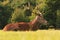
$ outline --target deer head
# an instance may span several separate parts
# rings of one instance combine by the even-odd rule
[[[47,25],[48,24],[47,20],[45,20],[42,13],[38,10],[35,14],[36,14],[38,18],[37,17],[37,21],[41,24]]]

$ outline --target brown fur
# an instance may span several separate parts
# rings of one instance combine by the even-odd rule
[[[41,16],[40,15],[42,14],[38,15],[37,15],[35,19],[32,21],[27,23],[25,22],[20,22],[7,24],[3,29],[5,31],[15,30],[13,31],[17,30],[24,31],[34,30],[32,31],[39,29],[38,25],[42,24],[47,23],[45,19]]]

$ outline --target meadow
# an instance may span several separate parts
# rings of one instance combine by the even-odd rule
[[[60,40],[60,30],[43,30],[33,31],[35,32],[31,31],[23,31],[25,32],[21,31],[4,31],[0,30],[0,40]]]

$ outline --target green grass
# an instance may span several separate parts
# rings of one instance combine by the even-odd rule
[[[26,32],[18,31],[4,31],[0,30],[0,40],[60,40],[60,31],[58,30],[43,30],[33,31],[35,32],[31,31],[27,32],[26,30]]]

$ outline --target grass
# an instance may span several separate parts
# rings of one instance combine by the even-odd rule
[[[4,31],[0,30],[0,40],[60,40],[60,30],[43,30],[33,31],[35,32],[31,31],[27,32],[26,30],[26,32],[18,31]]]

